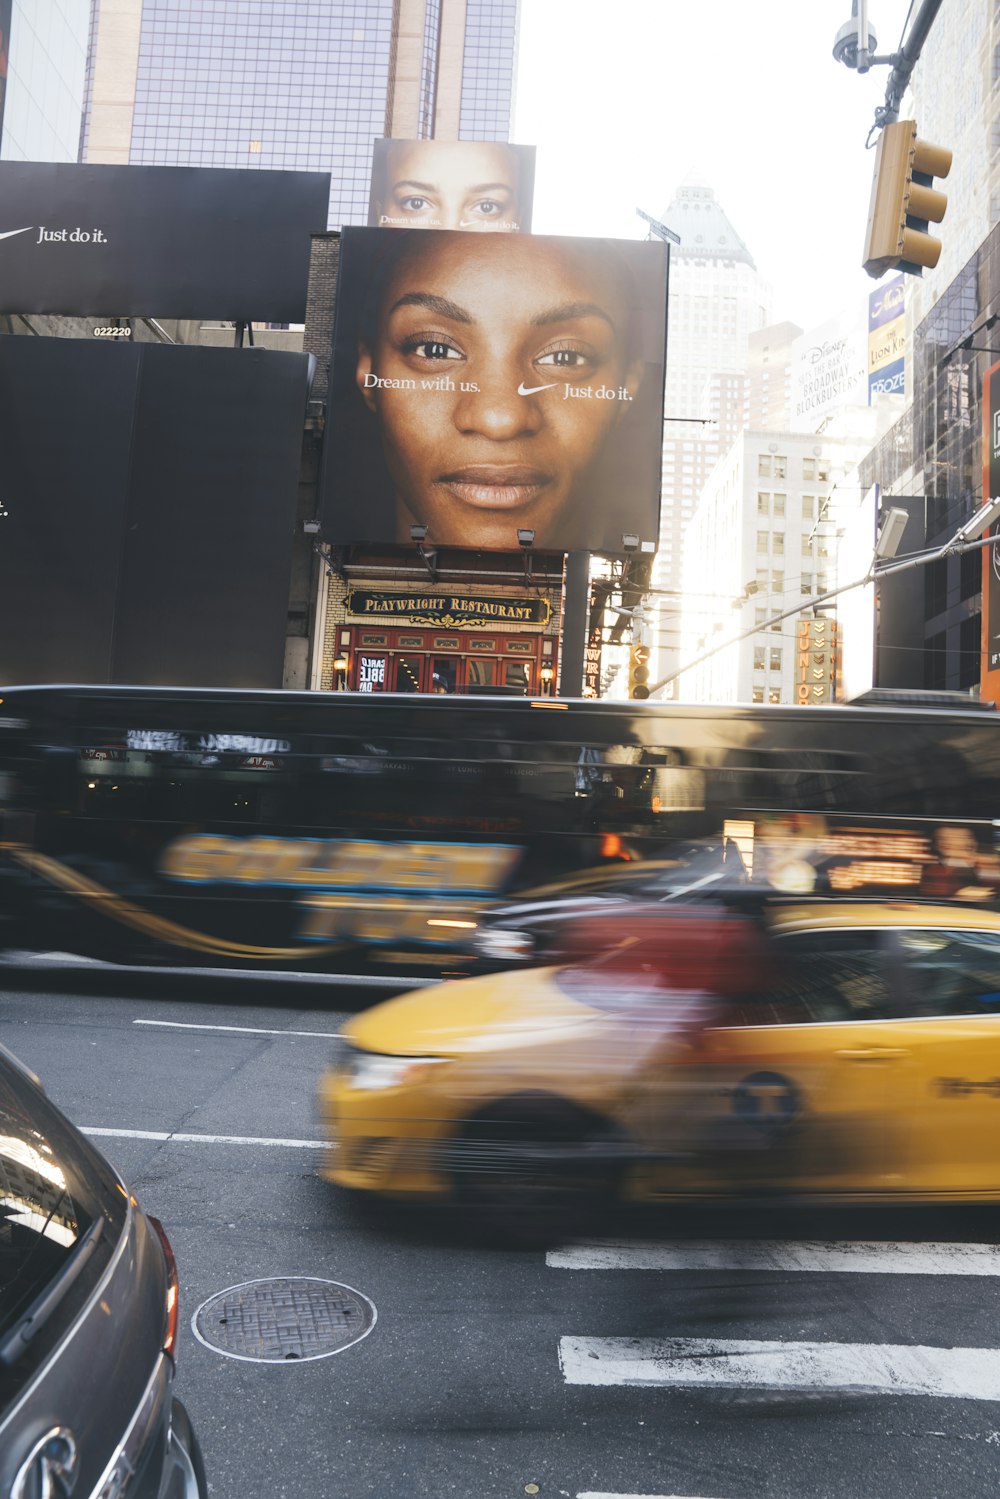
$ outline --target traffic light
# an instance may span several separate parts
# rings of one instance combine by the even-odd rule
[[[648,663],[650,655],[649,645],[638,643],[630,646],[629,663],[629,698],[643,701],[649,697],[649,670]]]
[[[946,178],[952,163],[952,152],[917,139],[915,121],[907,120],[885,125],[878,142],[863,261],[865,271],[876,279],[892,268],[920,276],[923,269],[937,266],[942,242],[927,233],[928,222],[941,223],[947,207],[947,196],[932,187],[933,177]]]

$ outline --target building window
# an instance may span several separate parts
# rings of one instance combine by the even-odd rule
[[[830,468],[829,459],[819,459],[817,466],[817,480],[825,482],[829,480]]]
[[[758,477],[771,477],[772,473],[772,468],[771,459],[769,455],[760,454],[758,458]]]
[[[763,608],[757,608],[755,611],[755,624],[759,626],[763,625],[766,621],[768,611]]]
[[[769,514],[769,496],[765,493],[758,493],[757,498],[757,509],[758,515],[763,515],[765,516]]]
[[[800,590],[802,595],[808,595],[812,593],[813,579],[812,573],[802,573],[800,581]]]
[[[781,701],[781,696],[780,689],[773,689],[773,688],[768,691],[768,702],[771,704],[779,704]]]
[[[775,455],[773,461],[773,471],[774,477],[784,479],[787,475],[787,457]]]
[[[767,590],[769,583],[769,575],[767,569],[758,569],[756,573],[756,581],[758,586],[758,590]]]
[[[773,496],[773,514],[777,517],[781,517],[785,516],[786,496],[784,493],[775,493]]]
[[[815,496],[805,495],[802,498],[802,515],[803,519],[815,519]]]
[[[961,622],[959,634],[960,657],[958,687],[962,689],[978,685],[980,681],[981,667],[981,634],[982,618],[980,613],[967,618]]]
[[[927,565],[924,570],[925,618],[930,619],[943,612],[947,606],[948,584],[948,570],[947,559],[942,558]]]
[[[982,585],[982,560],[981,551],[977,549],[963,554],[960,559],[960,593],[962,600],[970,599],[980,592]]]
[[[775,533],[772,538],[772,549],[774,554],[780,555],[784,555],[784,533]]]
[[[772,591],[779,594],[783,592],[784,588],[784,572],[779,570],[774,570],[771,574],[771,583]]]
[[[810,481],[814,480],[816,466],[814,457],[805,457],[802,463],[802,476],[805,481]]]
[[[756,545],[757,554],[767,554],[769,533],[766,531],[761,530],[757,532]]]
[[[781,671],[782,667],[782,647],[770,647],[770,660],[769,665],[771,671]]]
[[[752,691],[752,701],[756,704],[763,704],[764,700],[764,689],[755,687]]]
[[[756,671],[764,671],[766,663],[766,650],[764,646],[754,646],[753,651],[753,669]]]

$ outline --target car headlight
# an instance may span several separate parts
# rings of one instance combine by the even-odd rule
[[[478,932],[473,940],[475,949],[481,957],[497,961],[525,961],[533,956],[535,949],[535,941],[531,935],[522,931],[500,928],[493,929],[485,928]]]
[[[449,1059],[441,1057],[420,1057],[388,1055],[356,1051],[350,1055],[346,1073],[350,1087],[359,1090],[377,1090],[413,1084],[428,1074],[437,1066]]]

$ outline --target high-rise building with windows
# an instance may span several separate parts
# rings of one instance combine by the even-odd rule
[[[519,0],[94,0],[82,161],[127,164],[329,171],[333,175],[328,226],[366,222],[373,141],[380,137],[505,140],[509,136]]]
[[[0,43],[7,42],[7,77],[5,90],[0,79],[0,159],[11,161],[63,162],[78,160],[91,1],[89,0],[0,0]]]
[[[770,321],[771,290],[757,270],[751,255],[707,184],[693,179],[680,186],[661,220],[681,238],[671,249],[668,347],[659,549],[653,574],[657,619],[653,665],[654,679],[671,671],[678,661],[683,536],[711,472],[743,428],[747,395],[748,340]]]

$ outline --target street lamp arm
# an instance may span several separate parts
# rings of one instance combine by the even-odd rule
[[[763,632],[778,623],[821,605],[845,592],[864,586],[873,580],[873,568],[865,576],[850,583],[842,585],[821,595],[806,597],[794,607],[774,615],[731,638],[714,646],[650,687],[650,695],[654,694],[680,677],[720,652]]]
[[[960,555],[970,551],[979,550],[996,542],[998,537],[991,535],[972,540],[961,537],[952,538],[942,546],[913,554],[897,560],[878,565],[872,573],[876,580],[882,577],[936,561],[952,555]]]
[[[883,561],[874,555],[866,575],[852,582],[842,585],[821,595],[804,597],[798,605],[768,618],[736,636],[717,644],[650,687],[651,696],[720,652],[763,632],[772,626],[808,610],[813,609],[844,593],[877,581],[884,577],[943,559],[948,556],[981,549],[997,542],[998,538],[993,535],[975,537],[975,531],[991,525],[1000,515],[1000,496],[990,500],[943,545],[913,554],[895,561]]]

